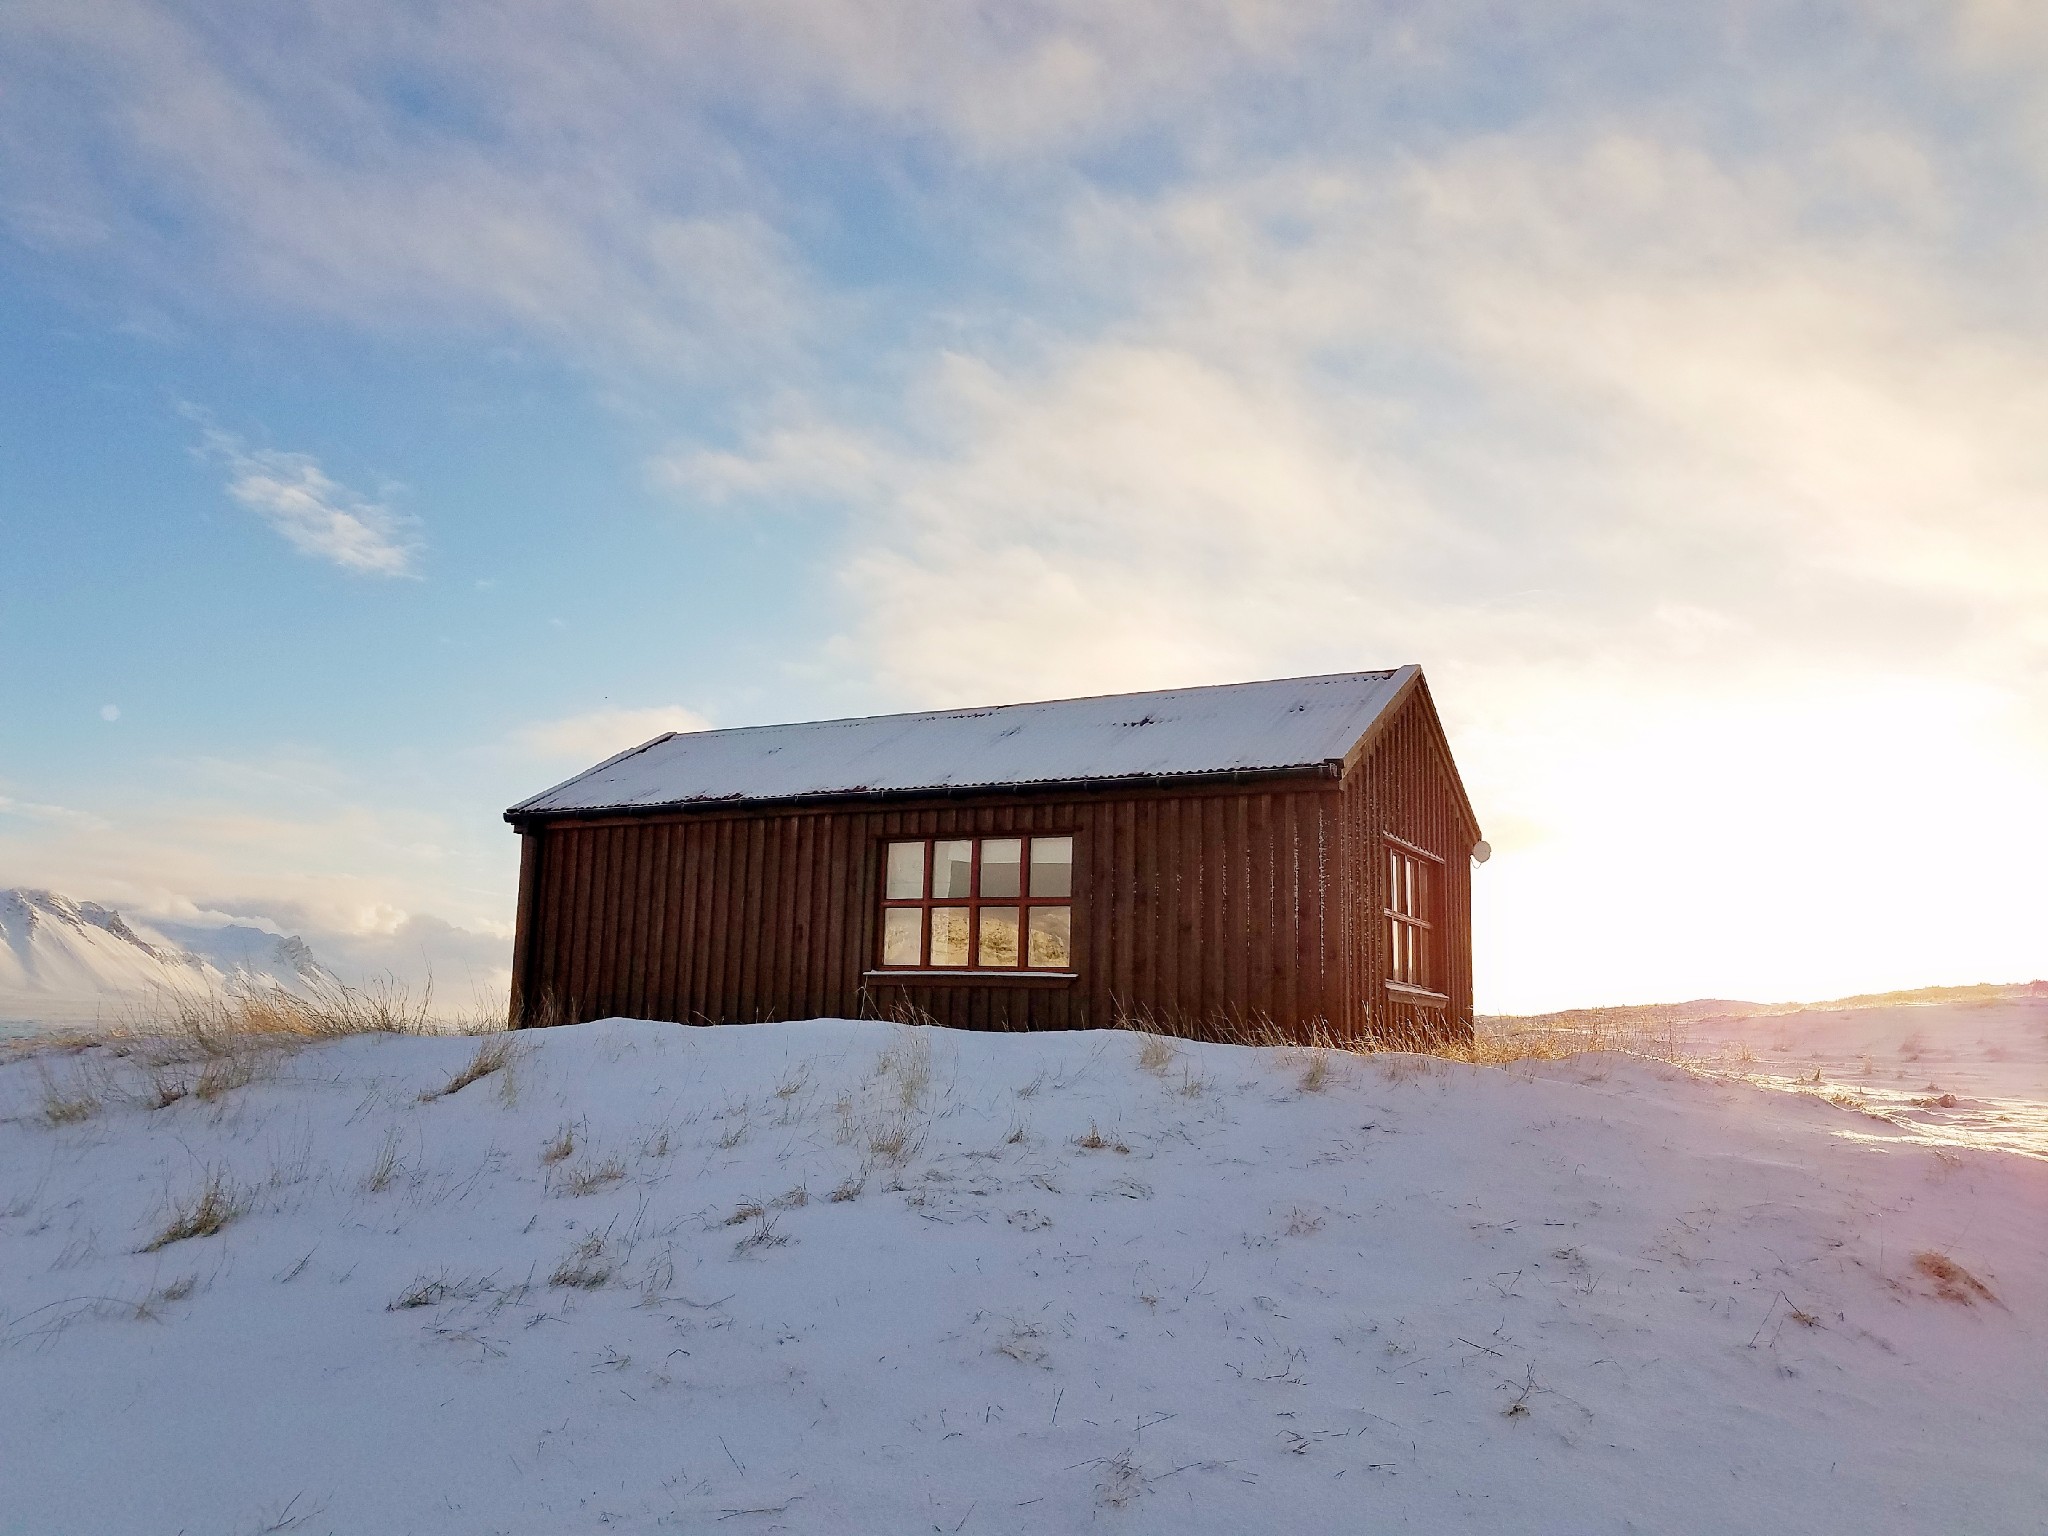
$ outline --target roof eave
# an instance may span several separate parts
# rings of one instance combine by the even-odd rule
[[[655,803],[563,808],[535,808],[524,802],[504,811],[504,820],[519,831],[541,823],[654,817],[726,810],[797,809],[832,803],[863,804],[924,799],[955,799],[1005,795],[1052,795],[1111,792],[1119,789],[1193,786],[1301,778],[1340,780],[1345,764],[1340,759],[1299,764],[1167,774],[1124,775],[1058,780],[1039,780],[881,789],[839,789],[794,795],[759,797],[738,796],[708,797]]]

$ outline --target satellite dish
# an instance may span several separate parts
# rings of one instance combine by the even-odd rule
[[[1490,859],[1492,851],[1490,844],[1486,840],[1481,840],[1472,845],[1471,856],[1475,864],[1484,864]]]

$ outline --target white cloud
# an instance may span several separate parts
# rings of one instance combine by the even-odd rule
[[[98,712],[100,717],[104,722],[111,723],[119,720],[121,712],[117,705],[110,703],[101,706]]]
[[[0,816],[16,817],[27,821],[87,832],[104,832],[112,829],[113,823],[100,816],[55,804],[21,800],[0,794]]]
[[[850,653],[906,699],[953,703],[1421,660],[1432,671],[1484,819],[1502,818],[1502,857],[1489,867],[1483,993],[1492,1007],[1651,997],[1685,986],[1773,997],[2017,973],[2037,963],[2048,828],[2020,830],[2013,812],[2048,774],[2048,438],[2048,330],[2025,318],[2026,273],[1987,261],[1959,270],[1923,178],[1897,174],[1896,157],[1813,146],[1811,164],[1742,165],[1649,137],[1602,134],[1574,142],[1481,142],[1384,172],[1315,163],[1129,203],[1097,200],[1076,226],[1071,269],[1129,294],[1099,330],[930,358],[891,430],[797,412],[737,451],[677,452],[663,468],[681,489],[713,499],[839,497],[854,513],[842,570],[858,619]],[[1795,878],[1800,923],[1757,922],[1744,882]],[[1956,837],[1899,840],[1898,807],[1936,802],[1959,809]],[[1579,916],[1620,891],[1630,911],[1589,951]],[[1859,220],[1816,217],[1813,187],[1835,198],[1860,164]],[[1969,908],[1896,901],[1899,889],[1978,891]]]
[[[709,721],[696,712],[675,704],[637,709],[605,709],[526,725],[513,734],[515,743],[525,754],[537,759],[594,763],[669,732],[690,732],[709,728]]]
[[[205,433],[205,454],[222,462],[229,471],[227,490],[232,499],[260,516],[300,553],[325,560],[353,573],[391,578],[416,577],[420,546],[415,521],[334,481],[311,455],[248,449],[233,435],[209,427]]]

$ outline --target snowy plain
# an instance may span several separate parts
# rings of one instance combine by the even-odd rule
[[[481,1049],[476,1038],[359,1036],[272,1057],[246,1084],[170,1102],[135,1058],[45,1052],[0,1064],[0,1533],[26,1533],[1165,1532],[2041,1532],[2048,1508],[2048,1158],[1938,1143],[1852,1107],[1613,1053],[1503,1066],[1162,1042],[1128,1034],[977,1035],[850,1020],[700,1029],[617,1020],[515,1036],[500,1069],[441,1093]],[[212,1185],[228,1218],[217,1232],[150,1245]],[[101,1107],[52,1124],[46,1109],[91,1099]],[[1957,1022],[1929,1008],[1923,1034]]]

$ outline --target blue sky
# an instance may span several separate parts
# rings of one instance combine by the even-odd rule
[[[2048,13],[2021,2],[1740,4],[1664,15],[1622,4],[867,4],[288,7],[25,1],[0,22],[0,883],[44,884],[162,916],[254,919],[300,933],[343,965],[434,971],[458,995],[503,968],[516,863],[503,805],[655,730],[1423,662],[1499,856],[1480,878],[1480,1003],[1501,1008],[1698,995],[1800,996],[2047,972],[2048,290],[2038,263],[2048,191]]]

